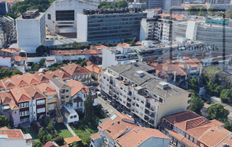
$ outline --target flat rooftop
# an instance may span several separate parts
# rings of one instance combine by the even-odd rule
[[[160,96],[161,96],[164,98],[170,98],[175,95],[175,96],[179,95],[183,93],[188,93],[187,91],[169,83],[164,82],[162,79],[161,79],[157,77],[150,73],[155,69],[152,67],[151,67],[144,63],[140,62],[136,63],[135,63],[119,65],[109,67],[111,70],[119,74],[119,76],[121,76],[125,78],[131,82],[137,85],[137,87],[145,88],[151,92],[154,92]],[[164,85],[168,87],[169,88],[162,88]]]
[[[88,15],[103,14],[112,14],[127,13],[139,13],[143,12],[143,10],[139,8],[124,8],[120,9],[98,9],[94,10],[86,9],[83,10],[83,14]]]
[[[32,19],[39,19],[45,14],[43,13],[42,13],[37,10],[29,10],[25,12],[24,12],[21,16],[17,18],[17,20]]]

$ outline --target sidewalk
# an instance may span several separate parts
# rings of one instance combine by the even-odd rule
[[[77,136],[75,132],[73,130],[69,125],[68,123],[64,123],[64,124],[72,135],[75,136]]]

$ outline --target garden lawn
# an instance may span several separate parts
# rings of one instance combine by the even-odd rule
[[[55,129],[59,135],[63,137],[63,138],[72,137],[72,135],[69,131],[65,126],[64,124],[56,124],[55,127]]]
[[[82,141],[83,144],[86,145],[90,143],[90,137],[92,133],[95,133],[95,131],[89,128],[82,129],[76,128],[73,127],[73,129],[77,136],[79,136]]]

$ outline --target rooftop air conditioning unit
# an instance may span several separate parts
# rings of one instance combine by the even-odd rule
[[[142,71],[136,71],[136,73],[140,78],[141,76],[141,78],[145,76],[145,73]]]
[[[166,82],[163,81],[159,83],[160,88],[164,90],[166,90],[170,88],[169,84]]]

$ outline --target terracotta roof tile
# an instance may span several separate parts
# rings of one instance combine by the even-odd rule
[[[101,50],[95,49],[90,49],[82,50],[78,49],[80,50],[52,50],[51,53],[53,55],[62,55],[66,56],[70,55],[68,56],[79,55],[97,55],[101,54]]]
[[[8,138],[13,139],[23,139],[24,137],[24,135],[20,129],[8,129],[4,128],[6,129],[0,129],[0,135],[6,135]]]
[[[165,139],[169,140],[169,138],[158,130],[149,128],[140,127],[136,127],[121,137],[118,138],[117,141],[118,144],[124,147],[136,147],[143,143],[145,141],[150,138],[156,138]]]
[[[91,134],[91,138],[92,140],[96,140],[102,137],[100,135],[99,133],[93,133],[95,134]]]
[[[97,74],[101,73],[102,70],[103,69],[98,66],[94,64],[92,64],[85,67],[85,68],[92,72]]]
[[[91,72],[85,68],[80,66],[80,65],[72,63],[70,64],[68,64],[62,67],[62,68],[64,71],[72,76],[83,74],[88,74]]]
[[[65,143],[69,145],[70,144],[81,141],[81,140],[78,136],[74,136],[72,137],[64,138]]]
[[[84,87],[84,86],[81,82],[74,80],[69,80],[68,79],[67,84],[71,89],[71,96],[73,96],[83,89]]]

